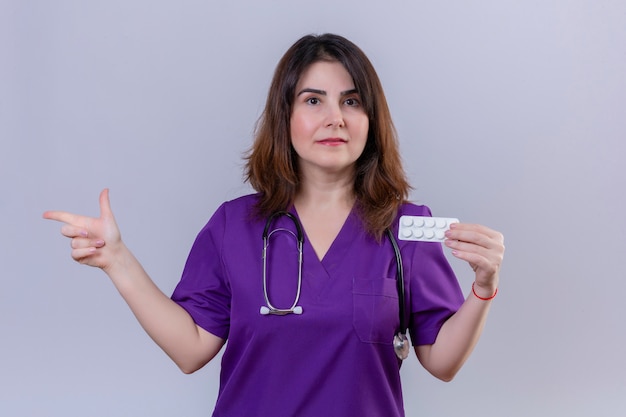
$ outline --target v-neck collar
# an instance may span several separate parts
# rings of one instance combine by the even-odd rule
[[[307,236],[306,231],[303,227],[304,238],[303,253],[303,266],[302,295],[303,299],[310,297],[309,301],[318,304],[327,297],[325,297],[326,291],[330,288],[337,284],[337,280],[340,276],[339,271],[341,270],[342,262],[346,261],[349,252],[352,248],[352,243],[358,239],[358,234],[363,230],[360,226],[360,221],[353,206],[339,232],[330,246],[324,257],[320,260],[317,255]],[[289,211],[300,221],[297,211],[293,205],[292,205]]]
[[[305,260],[308,260],[310,265],[314,264],[319,264],[325,269],[327,273],[331,274],[345,257],[351,246],[351,242],[355,240],[356,236],[362,229],[360,226],[360,221],[355,211],[356,205],[352,207],[341,228],[322,259],[319,258],[308,238],[306,230],[303,225],[304,241],[304,254]],[[294,205],[292,205],[290,211],[300,222],[300,217]]]

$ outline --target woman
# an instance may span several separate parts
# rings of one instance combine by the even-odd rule
[[[289,416],[404,416],[399,370],[401,363],[394,350],[394,336],[406,320],[416,354],[423,367],[439,379],[450,381],[468,358],[480,335],[493,297],[497,292],[499,270],[504,251],[502,234],[480,225],[454,224],[447,233],[445,243],[457,258],[467,261],[477,274],[471,292],[465,300],[439,243],[407,241],[395,242],[400,215],[431,215],[428,208],[407,202],[409,186],[401,166],[395,133],[381,85],[369,60],[358,47],[341,36],[328,34],[301,38],[286,52],[276,68],[265,109],[258,123],[255,143],[247,157],[246,176],[258,193],[223,203],[199,234],[189,255],[181,280],[170,299],[158,289],[122,241],[110,207],[107,189],[100,194],[101,217],[94,219],[63,212],[46,212],[43,217],[63,222],[62,234],[72,239],[72,257],[79,262],[104,269],[147,332],[186,374],[196,371],[210,361],[228,340],[223,357],[220,390],[213,416],[266,415]],[[404,291],[399,300],[396,285],[398,271],[393,244],[398,245],[404,272]],[[303,235],[302,256],[298,250],[298,235]]]

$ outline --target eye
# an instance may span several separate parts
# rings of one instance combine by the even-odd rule
[[[308,97],[305,102],[312,105],[316,105],[320,103],[320,100],[316,97]]]
[[[351,97],[353,98],[347,98],[344,103],[348,106],[353,107],[358,107],[360,104],[359,100],[357,98]]]

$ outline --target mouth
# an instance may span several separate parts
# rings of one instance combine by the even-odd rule
[[[318,140],[317,143],[325,145],[329,145],[334,146],[346,143],[348,141],[342,138],[324,138],[326,139]]]

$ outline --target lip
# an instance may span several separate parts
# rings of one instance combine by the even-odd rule
[[[322,139],[317,141],[317,143],[324,145],[333,146],[335,146],[347,143],[347,140],[337,137],[331,137],[333,138],[328,138]]]

